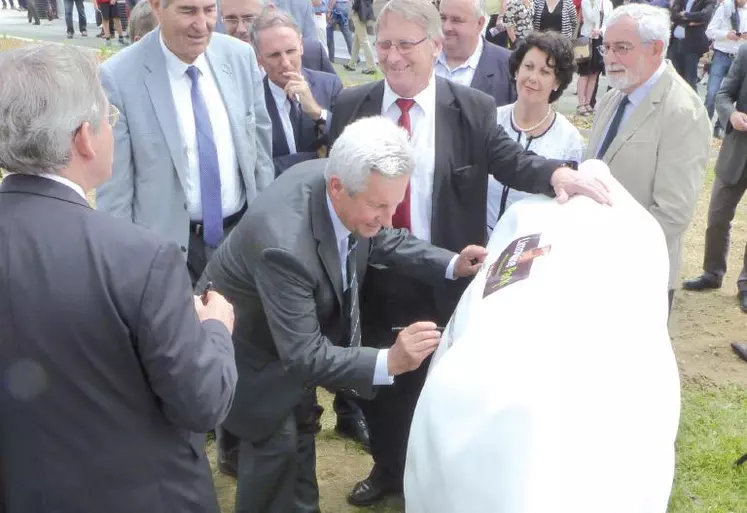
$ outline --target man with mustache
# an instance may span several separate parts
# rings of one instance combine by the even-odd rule
[[[670,257],[669,298],[670,311],[678,280],[684,234],[691,221],[703,181],[710,150],[710,122],[702,102],[694,91],[665,59],[669,37],[670,18],[665,10],[643,4],[628,4],[614,10],[608,18],[603,47],[606,72],[612,89],[600,101],[587,148],[586,158],[598,158],[608,164],[613,175],[659,222],[665,235]]]

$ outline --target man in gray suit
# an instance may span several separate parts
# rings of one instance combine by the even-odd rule
[[[369,265],[383,265],[430,283],[474,275],[484,258],[486,249],[470,245],[458,255],[417,239],[405,230],[390,230],[392,215],[404,196],[414,160],[406,133],[384,118],[370,117],[351,124],[342,132],[328,160],[312,160],[298,164],[281,175],[252,206],[207,267],[201,281],[212,280],[237,308],[237,324],[234,337],[240,380],[235,403],[224,425],[240,438],[236,513],[290,513],[319,511],[314,442],[316,386],[344,390],[355,396],[372,397],[376,385],[392,385],[394,377],[417,368],[437,345],[440,334],[433,322],[416,322],[400,331],[393,346],[387,350],[361,347],[358,301],[358,288]]]
[[[702,276],[683,282],[683,289],[697,291],[720,288],[727,269],[727,258],[729,246],[731,224],[735,216],[737,208],[747,188],[747,46],[742,46],[716,96],[716,109],[722,125],[726,127],[725,136],[715,167],[715,176],[712,188],[706,233],[705,251]],[[747,314],[747,247],[744,256],[743,266],[737,281],[738,299],[741,310]],[[743,357],[747,360],[747,346],[743,346]]]
[[[203,302],[193,296],[179,248],[145,229],[90,209],[85,195],[111,176],[113,129],[119,114],[108,102],[97,77],[97,62],[87,53],[73,46],[50,45],[20,49],[0,54],[3,82],[0,92],[0,167],[11,172],[0,185],[0,355],[0,511],[7,513],[219,513],[202,434],[222,420],[231,405],[237,379],[232,342],[233,309],[221,296],[211,291]]]
[[[154,0],[152,4],[160,22],[160,28],[149,33],[138,43],[107,60],[101,67],[101,80],[110,102],[122,112],[122,119],[115,129],[115,144],[113,178],[97,190],[97,208],[147,227],[179,246],[186,260],[193,282],[198,279],[212,253],[257,195],[275,177],[271,153],[271,123],[265,107],[261,76],[252,47],[228,36],[212,33],[217,16],[215,0]]]

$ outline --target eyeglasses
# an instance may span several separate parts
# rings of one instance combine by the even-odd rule
[[[251,15],[235,16],[230,15],[222,18],[226,26],[234,27],[238,26],[239,22],[241,22],[248,26],[251,25],[256,17],[255,15]]]
[[[109,109],[108,117],[108,121],[111,127],[113,128],[117,123],[119,119],[120,113],[119,109],[113,105],[110,104]]]
[[[378,40],[374,43],[377,49],[384,52],[389,51],[392,47],[396,47],[400,54],[406,54],[412,52],[416,46],[420,44],[429,37],[425,37],[417,41],[410,41],[404,40],[396,41],[386,40],[380,41]]]
[[[599,47],[599,51],[602,56],[609,54],[613,54],[617,56],[623,56],[627,55],[630,51],[636,48],[636,46],[630,43],[625,43],[624,42],[611,44],[609,43],[604,43]],[[645,42],[642,44],[649,44],[649,42]]]

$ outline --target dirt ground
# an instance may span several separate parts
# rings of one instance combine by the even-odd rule
[[[731,351],[730,342],[747,341],[747,315],[740,311],[736,297],[736,280],[741,268],[741,262],[747,239],[747,210],[741,206],[733,226],[729,270],[722,289],[703,293],[695,293],[678,290],[675,297],[675,305],[670,324],[670,332],[683,380],[705,380],[720,384],[735,382],[747,387],[747,365]],[[384,505],[368,509],[360,509],[349,506],[344,499],[354,483],[366,476],[371,467],[371,458],[355,445],[336,436],[333,430],[334,422],[329,394],[322,393],[321,400],[326,409],[323,419],[324,429],[317,439],[317,471],[320,489],[322,513],[350,513],[364,511],[383,513],[398,513],[403,511],[401,499],[391,498]],[[709,173],[697,207],[694,219],[686,238],[682,279],[697,276],[701,270],[710,188],[713,176]],[[235,489],[234,480],[216,473],[215,479],[224,513],[232,513]],[[635,274],[618,278],[635,279]],[[614,282],[609,289],[614,292]],[[715,157],[718,146],[714,146]]]

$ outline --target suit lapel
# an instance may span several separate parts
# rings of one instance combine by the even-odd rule
[[[176,116],[176,112],[164,54],[160,44],[160,29],[156,29],[142,42],[150,48],[144,48],[145,58],[144,65],[150,72],[145,78],[145,84],[159,125],[165,140],[179,179],[184,190],[187,190],[186,183],[186,172],[187,164],[179,127]]]
[[[649,93],[643,100],[634,110],[610,145],[604,157],[604,161],[609,163],[625,142],[630,139],[641,126],[655,110],[657,106],[662,100],[665,93],[670,89],[672,77],[671,75],[674,71],[669,62],[665,71],[660,77]]]
[[[491,89],[492,91],[493,78],[496,71],[488,66],[489,52],[486,45],[484,43],[482,54],[475,69],[473,79],[470,85],[471,88],[476,89],[492,96]]]
[[[382,106],[384,90],[384,81],[380,80],[374,84],[374,85],[364,97],[351,119],[354,120],[372,116],[380,116],[382,113]]]
[[[435,149],[434,176],[432,198],[439,198],[443,191],[448,189],[447,181],[453,164],[451,156],[456,143],[459,139],[460,112],[448,82],[441,79],[436,79],[435,124]],[[445,235],[438,230],[439,222],[439,215],[449,215],[445,212],[441,212],[436,201],[432,201],[431,218],[431,240],[434,245],[444,245],[441,237]]]
[[[338,247],[331,218],[328,209],[325,182],[322,176],[312,185],[311,196],[311,216],[312,232],[317,242],[317,252],[337,297],[339,304],[342,305],[342,294],[343,290],[341,264]]]
[[[619,103],[621,94],[619,91],[615,90],[609,99],[605,104],[604,109],[598,111],[593,122],[593,126],[586,152],[586,158],[596,158],[596,152],[601,142],[601,138],[606,127],[610,124],[612,116],[614,115],[616,108]]]
[[[273,140],[272,138],[273,157],[281,156],[289,154],[289,148],[278,110],[276,103],[270,89],[267,76],[264,77],[263,83],[266,107],[271,120]]]
[[[244,104],[237,88],[237,77],[233,76],[233,69],[231,65],[225,58],[223,54],[212,49],[211,45],[208,45],[205,53],[206,59],[210,67],[219,90],[227,113],[237,157],[240,165],[241,163],[239,148],[245,147],[246,130],[244,130],[245,122],[239,115],[243,116],[245,111],[240,108],[229,108],[229,106],[240,106]]]

